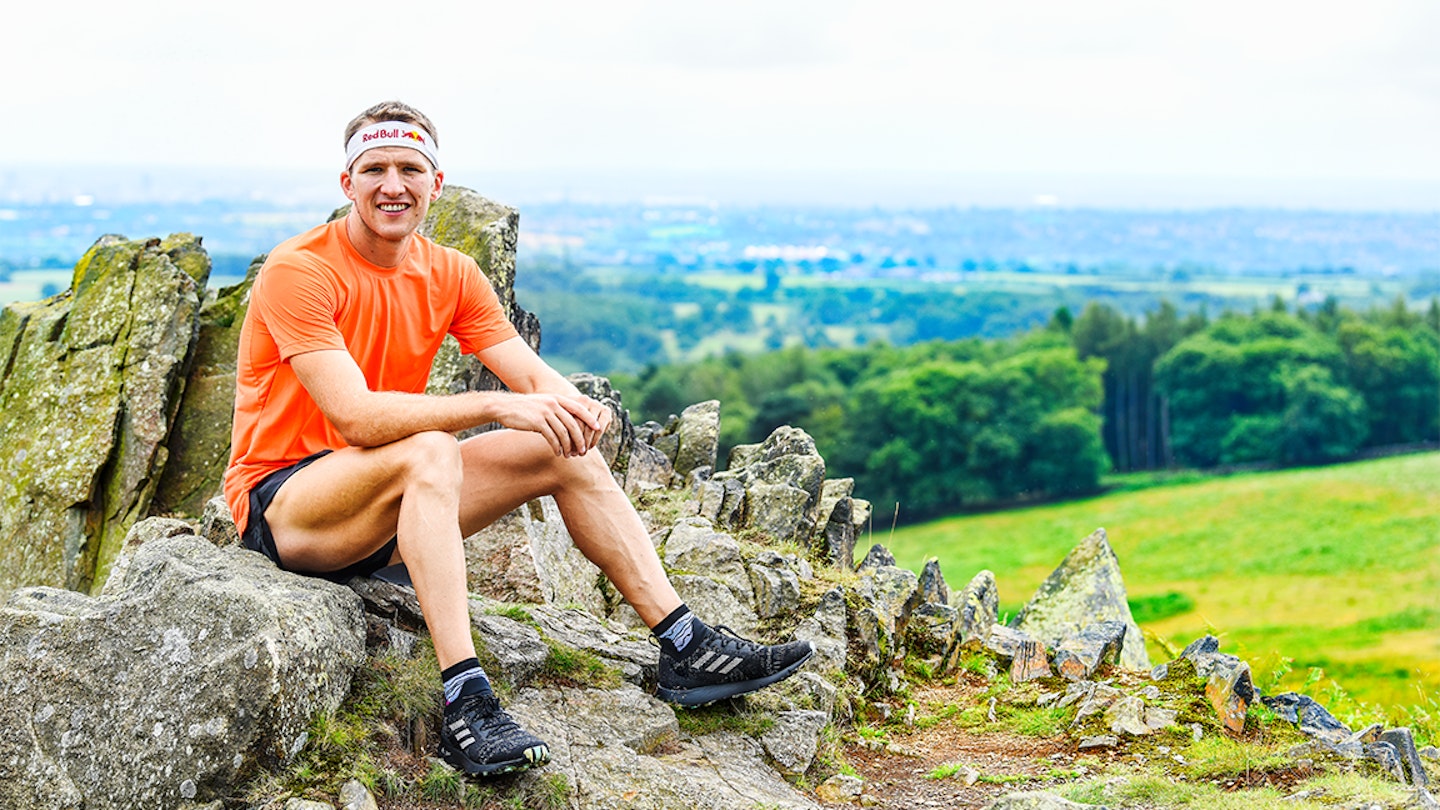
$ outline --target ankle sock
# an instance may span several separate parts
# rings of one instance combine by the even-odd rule
[[[472,657],[446,668],[442,674],[446,706],[458,697],[462,688],[467,682],[477,678],[481,680],[483,685],[483,692],[491,692],[487,675],[479,664],[478,659]]]
[[[690,645],[704,641],[712,633],[711,629],[698,619],[683,603],[653,628],[652,632],[660,642],[662,651],[673,657],[681,656]]]

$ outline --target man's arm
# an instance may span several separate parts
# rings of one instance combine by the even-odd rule
[[[475,353],[475,357],[498,376],[512,391],[522,394],[549,394],[583,407],[594,419],[582,422],[586,432],[584,446],[587,450],[594,446],[610,424],[612,417],[609,407],[580,393],[576,387],[541,359],[523,339],[517,337],[499,343]]]
[[[564,385],[559,393],[512,394],[500,392],[469,392],[448,396],[370,391],[361,371],[347,352],[340,350],[319,350],[295,355],[289,361],[299,380],[320,409],[350,446],[380,446],[426,430],[453,432],[495,421],[506,427],[540,433],[559,455],[582,455],[590,449],[608,421],[608,409],[584,397],[557,373],[550,371]],[[606,418],[603,422],[598,411],[585,403],[597,405]],[[517,380],[528,381],[530,376],[521,375]],[[557,384],[549,379],[548,388]]]

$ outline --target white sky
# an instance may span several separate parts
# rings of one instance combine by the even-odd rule
[[[1084,175],[1094,178],[1221,178],[1238,181],[1405,183],[1440,189],[1440,5],[1434,0],[987,0],[976,2],[726,0],[712,3],[648,0],[315,3],[308,0],[26,2],[6,12],[0,47],[7,126],[0,127],[0,165],[91,164],[218,166],[339,171],[345,121],[374,101],[395,97],[424,109],[439,125],[442,159],[454,182],[458,171],[759,172]]]

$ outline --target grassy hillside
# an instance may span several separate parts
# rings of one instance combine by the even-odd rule
[[[1261,685],[1291,657],[1294,669],[1282,683],[1301,688],[1314,667],[1323,669],[1327,678],[1307,691],[1339,701],[1332,679],[1358,700],[1387,707],[1425,705],[1433,710],[1440,695],[1440,452],[1328,467],[1236,475],[1112,493],[1090,499],[991,514],[956,517],[896,530],[887,543],[901,564],[918,570],[928,556],[938,556],[952,589],[961,588],[976,571],[988,567],[998,578],[1003,612],[1015,613],[1078,540],[1097,526],[1105,526],[1120,562],[1138,622],[1159,637],[1179,646],[1208,631],[1222,638],[1222,649],[1249,659]],[[1151,657],[1158,661],[1169,657],[1158,642],[1152,642]]]

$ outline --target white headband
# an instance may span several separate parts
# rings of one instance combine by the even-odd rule
[[[346,148],[346,168],[351,167],[360,154],[374,148],[395,146],[413,149],[424,155],[434,167],[438,170],[438,156],[433,137],[422,128],[410,123],[395,121],[386,121],[372,124],[359,130],[350,138]]]

